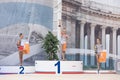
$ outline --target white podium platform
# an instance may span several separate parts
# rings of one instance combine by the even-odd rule
[[[20,66],[0,66],[0,73],[3,74],[1,73],[6,74],[19,74],[21,72],[25,74],[26,73],[34,73],[35,71],[35,67],[33,66],[24,66],[20,68]]]
[[[35,61],[35,71],[41,73],[53,73],[54,74],[58,72],[58,67],[60,70],[60,74],[69,73],[67,74],[72,73],[79,73],[83,72],[83,62],[81,61],[60,61],[60,65],[58,66],[57,64],[55,67],[55,64],[59,61]]]
[[[83,62],[81,61],[35,61],[35,66],[22,66],[24,67],[18,66],[0,66],[0,74],[20,74],[21,72],[25,74],[29,73],[33,73],[37,72],[42,73],[50,73],[53,74],[51,73],[57,74],[55,73],[65,74],[63,73],[67,74],[71,73],[72,74],[78,73],[76,74],[83,72]],[[59,63],[59,64],[56,63],[60,62]]]

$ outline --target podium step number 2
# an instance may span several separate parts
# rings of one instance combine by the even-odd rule
[[[20,71],[19,74],[24,74],[24,67],[22,66],[19,67]]]

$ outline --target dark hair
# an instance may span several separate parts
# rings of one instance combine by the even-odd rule
[[[58,27],[61,27],[61,25],[58,25]]]
[[[19,37],[24,34],[20,33],[19,36]]]

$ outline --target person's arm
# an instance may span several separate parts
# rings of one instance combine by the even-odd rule
[[[95,47],[95,52],[97,55],[97,46],[95,44],[94,49]]]
[[[17,42],[17,46],[19,49],[20,44],[20,40],[18,40]]]

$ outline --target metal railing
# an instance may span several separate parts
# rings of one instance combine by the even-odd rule
[[[95,55],[95,51],[93,50],[84,49],[72,48],[67,48],[66,53],[67,54],[78,54],[78,53],[82,55],[85,54],[85,55],[90,54],[88,55],[94,56]],[[115,60],[118,59],[120,59],[120,55],[113,54],[109,53],[109,55],[107,52],[107,58],[111,57],[112,58]]]

